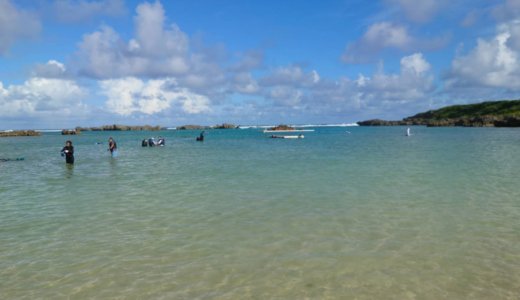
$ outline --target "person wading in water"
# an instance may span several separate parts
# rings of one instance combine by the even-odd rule
[[[66,144],[66,146],[61,150],[62,156],[65,156],[67,165],[68,164],[74,164],[74,148],[71,141],[67,141]]]
[[[109,147],[108,151],[110,151],[112,156],[112,157],[116,157],[117,155],[117,145],[115,141],[111,138],[109,138]]]

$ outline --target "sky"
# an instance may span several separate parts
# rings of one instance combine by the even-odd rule
[[[177,0],[165,1],[99,0],[0,0],[0,129],[57,129],[114,124],[178,126],[187,124],[208,125],[227,123],[238,125],[309,124],[344,124],[375,118],[398,120],[428,110],[455,104],[466,104],[487,101],[520,99],[520,0],[344,0],[306,1]]]

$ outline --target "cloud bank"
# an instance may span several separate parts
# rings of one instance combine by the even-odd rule
[[[105,23],[78,38],[76,50],[63,61],[53,58],[47,61],[33,64],[26,80],[8,85],[0,79],[0,116],[5,120],[37,120],[75,125],[70,122],[107,119],[121,120],[130,124],[151,120],[168,125],[177,125],[190,119],[209,124],[218,122],[261,123],[282,120],[354,121],[371,117],[400,117],[444,105],[513,97],[520,89],[520,25],[515,18],[515,1],[506,0],[487,10],[499,22],[494,37],[477,38],[475,47],[463,52],[462,47],[450,57],[445,68],[437,66],[438,58],[429,52],[445,49],[450,41],[450,35],[426,37],[406,21],[375,21],[358,38],[348,43],[340,57],[343,66],[351,68],[353,64],[377,64],[377,68],[366,69],[356,75],[329,77],[320,65],[286,63],[279,65],[273,63],[265,49],[251,49],[230,53],[224,43],[206,45],[199,34],[190,36],[177,23],[169,21],[160,1],[140,3],[135,9],[131,31],[120,32]],[[0,0],[0,24],[9,24],[0,28],[0,49],[5,56],[17,41],[37,36],[41,26],[37,18],[28,10],[15,6],[12,1]],[[102,16],[117,16],[125,11],[125,2],[117,0],[95,1],[76,1],[59,0],[51,2],[55,11],[80,10],[74,18],[81,23]],[[404,0],[387,0],[397,5],[412,23],[427,24],[447,3],[428,1],[418,3]],[[476,21],[477,10],[468,11],[460,25],[471,27]],[[385,61],[390,61],[391,71],[385,70]],[[70,23],[75,21],[57,18],[58,22]],[[12,26],[23,23],[29,26]]]

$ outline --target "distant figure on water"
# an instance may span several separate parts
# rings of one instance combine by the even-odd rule
[[[67,164],[74,164],[74,148],[71,141],[67,141],[66,144],[66,145],[61,151],[62,156],[64,156]]]
[[[109,149],[106,151],[110,151],[113,158],[117,156],[117,145],[115,141],[110,137],[108,141],[109,141]]]
[[[143,139],[142,143],[142,147],[147,147],[148,145],[148,143],[146,139]]]
[[[165,146],[165,141],[160,135],[158,138],[157,146]]]
[[[406,136],[410,136],[411,135],[410,132],[410,128],[408,128],[406,134]]]
[[[155,146],[155,142],[153,137],[151,137],[148,141],[148,145],[151,147]]]
[[[204,132],[201,132],[199,137],[196,138],[196,141],[203,141],[204,139]]]
[[[8,159],[0,158],[0,162],[4,162],[15,161],[24,161],[25,159],[26,158],[22,158]]]

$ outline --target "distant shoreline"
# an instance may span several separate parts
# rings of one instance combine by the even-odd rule
[[[161,128],[158,130],[182,130],[181,127],[192,126],[201,127],[193,130],[202,129],[224,129],[219,125],[210,126],[198,125],[168,126],[155,126],[155,127],[147,125],[141,126],[137,126],[115,125],[117,126],[124,126],[126,129],[123,130],[123,127],[119,129],[103,129],[103,127],[113,127],[114,125],[106,125],[108,126],[95,127],[82,127],[78,126],[74,128],[62,129],[24,129],[10,130],[0,129],[0,133],[4,132],[23,131],[32,131],[44,133],[56,133],[64,131],[75,131],[79,129],[82,131],[131,131],[148,130],[152,131],[152,128],[159,127]],[[294,127],[304,128],[311,127],[356,127],[360,125],[353,123],[346,123],[324,124],[313,124],[305,123],[307,124],[302,124],[288,125]],[[259,129],[275,127],[278,125],[238,125],[234,127],[237,129]]]
[[[401,121],[388,121],[376,119],[358,122],[358,126],[403,126],[424,125],[428,127],[520,127],[520,117],[516,116],[477,116],[473,117],[434,120],[416,119],[412,119],[406,118]]]
[[[8,131],[0,132],[0,137],[6,137],[25,136],[40,136],[42,135],[41,132],[36,131],[32,130],[26,130],[28,131],[22,130],[19,130],[15,131]]]
[[[360,126],[398,126],[425,125],[428,127],[450,127],[454,126],[467,127],[520,127],[520,100],[515,100],[509,101],[494,101],[465,105],[455,105],[446,107],[417,114],[414,116],[406,118],[400,121],[387,121],[378,119],[356,122]]]

